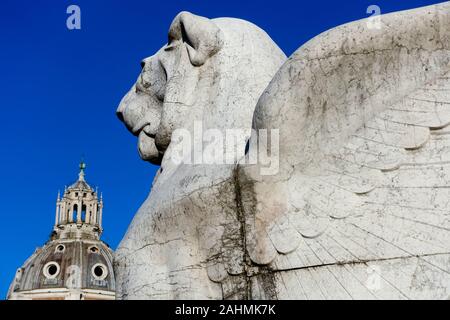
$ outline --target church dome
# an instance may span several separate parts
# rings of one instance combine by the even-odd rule
[[[63,198],[58,194],[54,227],[50,239],[42,248],[38,248],[17,272],[8,292],[8,299],[73,299],[77,300],[94,299],[115,299],[115,281],[112,261],[113,252],[106,243],[99,239],[102,232],[102,223],[103,201],[102,197],[98,198],[97,193],[84,179],[85,165],[82,161],[78,180],[64,191]]]
[[[10,293],[19,292],[23,295],[27,293],[39,293],[41,299],[51,298],[70,299],[96,299],[104,297],[114,297],[115,283],[112,261],[112,250],[102,241],[62,239],[50,241],[41,248],[37,249],[34,253],[17,272]]]

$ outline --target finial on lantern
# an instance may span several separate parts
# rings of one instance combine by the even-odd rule
[[[86,163],[84,161],[84,156],[82,156],[79,166],[80,171],[79,174],[79,179],[80,181],[84,181],[84,175],[85,175],[84,171],[86,167]]]

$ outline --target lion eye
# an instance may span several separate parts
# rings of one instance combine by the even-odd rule
[[[171,51],[176,47],[176,43],[171,43],[167,45],[164,49],[164,51]]]

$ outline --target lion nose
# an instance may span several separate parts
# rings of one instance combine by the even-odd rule
[[[120,121],[124,122],[124,117],[123,112],[124,106],[123,108],[123,103],[120,103],[116,111],[116,115]]]
[[[122,111],[118,110],[117,109],[116,114],[117,116],[120,121],[124,122],[124,117]]]

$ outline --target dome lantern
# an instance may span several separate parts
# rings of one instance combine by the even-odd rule
[[[102,231],[102,226],[103,200],[98,198],[98,193],[89,185],[85,179],[85,173],[86,165],[82,160],[79,166],[80,170],[78,176],[78,180],[66,189],[61,199],[59,193],[58,194],[56,205],[56,209],[54,231],[55,238],[85,237],[98,239]]]

